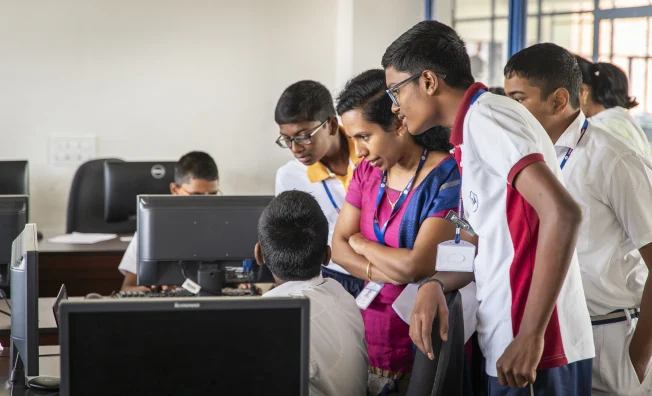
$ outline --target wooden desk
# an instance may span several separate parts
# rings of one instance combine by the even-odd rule
[[[50,298],[39,298],[39,345],[59,345],[58,328],[54,316],[52,308],[56,299],[52,297]],[[11,323],[11,318],[5,315],[0,315],[0,342],[5,349],[5,350],[9,350],[10,345]],[[5,372],[3,372],[0,367],[0,375]],[[5,304],[3,301],[0,304]]]
[[[88,245],[51,243],[45,240],[39,242],[39,297],[55,297],[59,291],[61,284],[65,284],[69,295],[83,296],[92,292],[108,296],[113,290],[118,291],[122,285],[123,275],[118,271],[118,267],[129,242],[123,242],[118,238],[112,240]]]

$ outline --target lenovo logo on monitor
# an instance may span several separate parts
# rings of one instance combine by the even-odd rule
[[[174,307],[175,309],[180,308],[200,308],[202,304],[198,303],[179,303],[175,302],[174,305]]]

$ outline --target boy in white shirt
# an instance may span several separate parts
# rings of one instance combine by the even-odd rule
[[[414,26],[388,47],[382,60],[393,108],[411,134],[419,134],[436,125],[452,127],[451,138],[460,167],[462,199],[460,217],[466,218],[479,237],[474,269],[479,305],[477,330],[481,349],[486,359],[488,395],[584,395],[590,393],[591,368],[594,351],[590,320],[584,296],[575,246],[581,220],[581,210],[564,187],[554,148],[540,124],[524,107],[505,97],[486,92],[487,87],[474,82],[464,42],[453,29],[436,21],[423,21]],[[416,345],[432,358],[430,335],[433,315],[442,317],[441,335],[445,340],[447,315],[444,290],[461,288],[459,273],[436,272],[420,289],[413,309],[410,334]]]
[[[172,195],[216,195],[219,191],[218,183],[219,181],[217,165],[211,156],[205,152],[193,151],[181,157],[175,167],[175,182],[170,184],[170,191]],[[127,248],[118,269],[125,277],[121,290],[133,292],[148,292],[152,290],[149,287],[137,285],[137,262],[138,238],[135,234]]]
[[[321,265],[330,262],[331,251],[328,245],[328,223],[318,203],[310,194],[299,191],[288,191],[280,194],[270,203],[261,216],[258,227],[259,242],[255,245],[255,256],[258,264],[268,266],[276,281],[277,286],[262,297],[303,296],[310,298],[310,395],[315,396],[366,396],[368,359],[364,334],[364,327],[361,315],[353,297],[335,280],[321,277]]]
[[[347,136],[338,122],[332,97],[327,88],[318,82],[309,80],[303,80],[290,85],[282,94],[277,103],[275,111],[275,120],[280,129],[279,136],[276,141],[278,147],[290,149],[295,158],[277,170],[275,191],[277,195],[284,191],[295,190],[307,192],[313,195],[319,204],[329,223],[329,245],[341,209],[344,204],[345,195],[357,163],[361,160],[356,154],[353,142]],[[364,286],[364,281],[353,276],[340,266],[332,262],[322,268],[322,276],[336,279],[352,296],[357,296]]]
[[[554,44],[546,43],[532,46],[514,55],[505,66],[505,89],[509,97],[523,104],[543,125],[555,146],[558,163],[562,170],[569,191],[584,209],[577,248],[586,298],[593,326],[596,351],[596,358],[593,367],[593,395],[635,395],[652,393],[652,381],[649,374],[652,357],[652,287],[648,287],[648,268],[652,263],[652,212],[649,207],[652,200],[652,165],[644,153],[601,127],[591,119],[586,118],[580,108],[580,90],[582,75],[575,59],[567,50]]]

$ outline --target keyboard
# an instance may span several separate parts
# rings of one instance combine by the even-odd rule
[[[184,289],[177,289],[173,291],[172,290],[156,292],[131,292],[121,291],[112,293],[111,298],[119,299],[126,298],[175,298],[196,297],[196,295]],[[241,297],[252,296],[254,295],[251,290],[235,289],[228,288],[230,289],[223,289],[222,296],[231,297]]]

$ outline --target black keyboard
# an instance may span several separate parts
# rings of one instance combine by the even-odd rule
[[[112,293],[111,298],[121,299],[124,298],[154,298],[169,297],[173,298],[196,297],[196,295],[184,289],[177,289],[173,291],[172,290],[156,292],[131,292],[121,291]],[[239,297],[252,296],[254,295],[251,290],[235,289],[224,289],[222,292],[222,296],[233,297]]]

